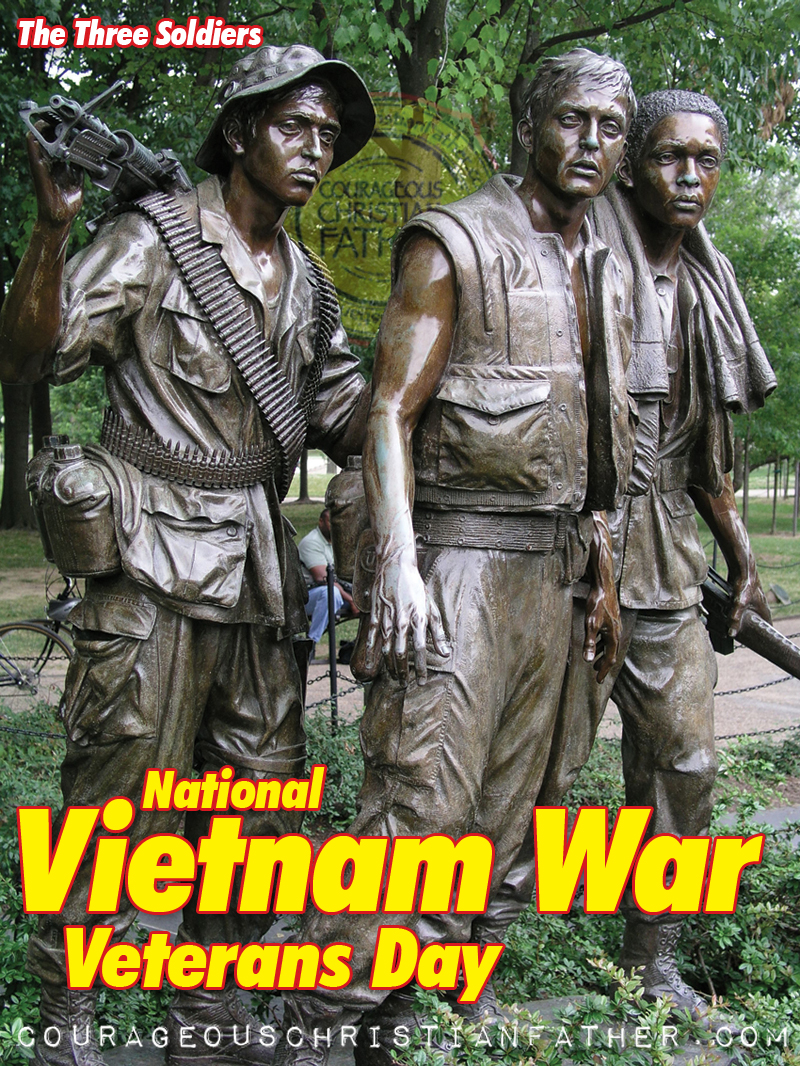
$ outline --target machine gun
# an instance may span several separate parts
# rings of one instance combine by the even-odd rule
[[[741,625],[736,640],[795,677],[800,679],[800,648],[753,611],[747,608],[743,614]],[[728,655],[734,651],[734,639],[728,636],[728,616],[733,603],[733,590],[729,583],[713,568],[709,568],[708,576],[702,587],[703,605],[706,612],[706,626],[715,651]]]
[[[31,101],[21,101],[19,107],[20,117],[46,153],[53,159],[75,165],[84,169],[93,183],[111,194],[105,208],[110,210],[123,203],[133,201],[152,191],[189,191],[192,185],[180,161],[171,150],[164,150],[154,153],[145,147],[127,130],[112,131],[93,112],[118,93],[125,83],[120,80],[85,105],[58,94],[51,96],[48,104],[41,107]],[[37,123],[43,123],[43,129],[37,128]]]

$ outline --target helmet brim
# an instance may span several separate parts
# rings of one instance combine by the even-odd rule
[[[260,95],[268,95],[297,83],[314,79],[314,74],[330,82],[336,89],[342,101],[341,131],[336,140],[330,170],[337,168],[357,154],[370,140],[376,121],[375,109],[369,93],[362,79],[354,69],[340,60],[323,60],[299,70],[293,71],[236,92],[222,107],[194,160],[200,168],[212,174],[226,174],[231,166],[224,147],[223,123],[242,100]]]

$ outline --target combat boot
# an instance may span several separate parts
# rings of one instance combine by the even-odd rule
[[[274,1066],[329,1066],[332,1042],[327,1038],[339,1033],[343,1024],[356,1023],[359,1014],[349,1011],[343,1011],[324,1007],[317,1002],[296,1003],[290,992],[284,999],[283,1032],[276,1051]],[[290,1043],[289,1034],[293,1034]]]
[[[503,1009],[499,1004],[492,978],[486,984],[477,1000],[473,1003],[459,1003],[457,998],[460,993],[461,989],[446,992],[445,997],[450,1008],[467,1023],[477,1025],[508,1025],[513,1024],[513,1019]]]
[[[699,1020],[709,1013],[709,1004],[685,982],[679,972],[676,961],[676,952],[682,926],[681,922],[648,923],[629,917],[626,922],[620,965],[627,971],[637,970],[642,978],[644,998],[651,1000],[664,997],[676,1011],[688,1010],[692,1017]]]
[[[38,1066],[106,1066],[97,1046],[93,1031],[93,1026],[97,994],[93,991],[68,990],[65,979],[64,985],[42,981],[40,1009],[42,1037],[35,1044],[34,1063]],[[58,1046],[49,1046],[44,1040],[44,1034],[54,1029],[58,1031]]]
[[[245,1066],[266,1066],[274,1061],[275,1054],[274,1039],[269,1035],[262,1036],[263,1024],[247,1010],[238,995],[235,986],[231,984],[222,991],[210,991],[202,988],[178,992],[169,1008],[166,1025],[169,1039],[167,1066],[226,1066],[230,1063]]]
[[[395,1066],[396,1061],[392,1055],[392,1050],[401,1050],[395,1039],[395,1029],[402,1026],[411,1034],[429,1024],[427,1020],[417,1013],[415,1005],[415,984],[392,991],[380,1006],[365,1014],[358,1034],[354,1051],[355,1066]],[[450,1055],[456,1043],[439,1032],[431,1035],[430,1045],[433,1050],[442,1053],[445,1062],[450,1061]]]
[[[278,1045],[274,1062],[274,1066],[328,1066],[330,1055],[330,1050],[327,1046],[322,1044],[316,1047],[306,1041],[299,1047],[293,1047],[283,1040]]]

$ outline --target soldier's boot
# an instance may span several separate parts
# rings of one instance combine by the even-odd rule
[[[71,990],[66,988],[66,977],[63,985],[42,981],[40,1009],[42,1034],[54,1027],[58,1032],[58,1046],[48,1046],[41,1037],[35,1044],[34,1063],[38,1066],[106,1066],[95,1041],[93,1026],[97,992]]]
[[[662,997],[670,1002],[673,1008],[678,1011],[688,1010],[692,1017],[699,1020],[709,1013],[709,1004],[684,981],[677,967],[676,952],[682,926],[681,922],[648,923],[629,917],[626,922],[620,965],[627,971],[637,970],[642,978],[644,998],[652,1000]]]
[[[331,1009],[326,1012],[318,1007],[314,1015],[306,1014],[302,1007],[287,996],[284,1000],[283,1032],[276,1051],[274,1066],[328,1066],[335,1035],[340,1031],[342,1023],[356,1020],[359,1016],[351,1012],[346,1013]],[[294,1034],[290,1043],[288,1037],[290,1033]],[[332,1034],[333,1039],[328,1040],[328,1034]]]
[[[407,1029],[409,1035],[429,1024],[429,1020],[418,1014],[415,1007],[415,994],[416,984],[393,990],[380,1006],[365,1014],[356,1041],[354,1052],[355,1066],[395,1066],[396,1061],[392,1056],[392,1050],[400,1050],[400,1046],[395,1042],[395,1028],[402,1026]],[[430,1047],[442,1054],[445,1062],[450,1061],[450,1055],[456,1043],[439,1032],[430,1035]]]
[[[305,1041],[298,1047],[294,1047],[282,1040],[278,1046],[273,1066],[328,1066],[330,1058],[330,1048],[324,1044],[316,1046]]]
[[[177,993],[169,1008],[166,1023],[169,1041],[167,1059],[168,1066],[227,1066],[234,1063],[243,1066],[267,1066],[274,1061],[275,1047],[261,1041],[262,1023],[247,1010],[237,993],[235,985],[229,984],[224,990],[211,991],[201,988]]]
[[[493,982],[491,978],[486,984],[477,1000],[473,1003],[459,1003],[457,998],[460,993],[460,988],[445,993],[445,997],[451,1009],[469,1024],[482,1025],[508,1025],[513,1023],[513,1019],[499,1004]]]

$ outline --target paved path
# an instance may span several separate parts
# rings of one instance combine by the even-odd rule
[[[756,731],[800,727],[800,680],[787,677],[784,672],[748,649],[736,644],[736,649],[732,655],[717,655],[719,676],[716,688],[715,714],[717,737],[723,737]],[[363,707],[363,690],[355,685],[348,667],[339,665],[339,713],[344,718],[357,717]],[[308,705],[325,704],[330,698],[328,662],[316,662],[310,667],[308,697]],[[621,723],[616,709],[612,704],[600,728],[600,736],[617,737],[621,736]],[[793,635],[800,644],[800,618],[787,618],[777,622],[776,627],[786,635]],[[780,683],[761,688],[753,687],[782,678]]]

